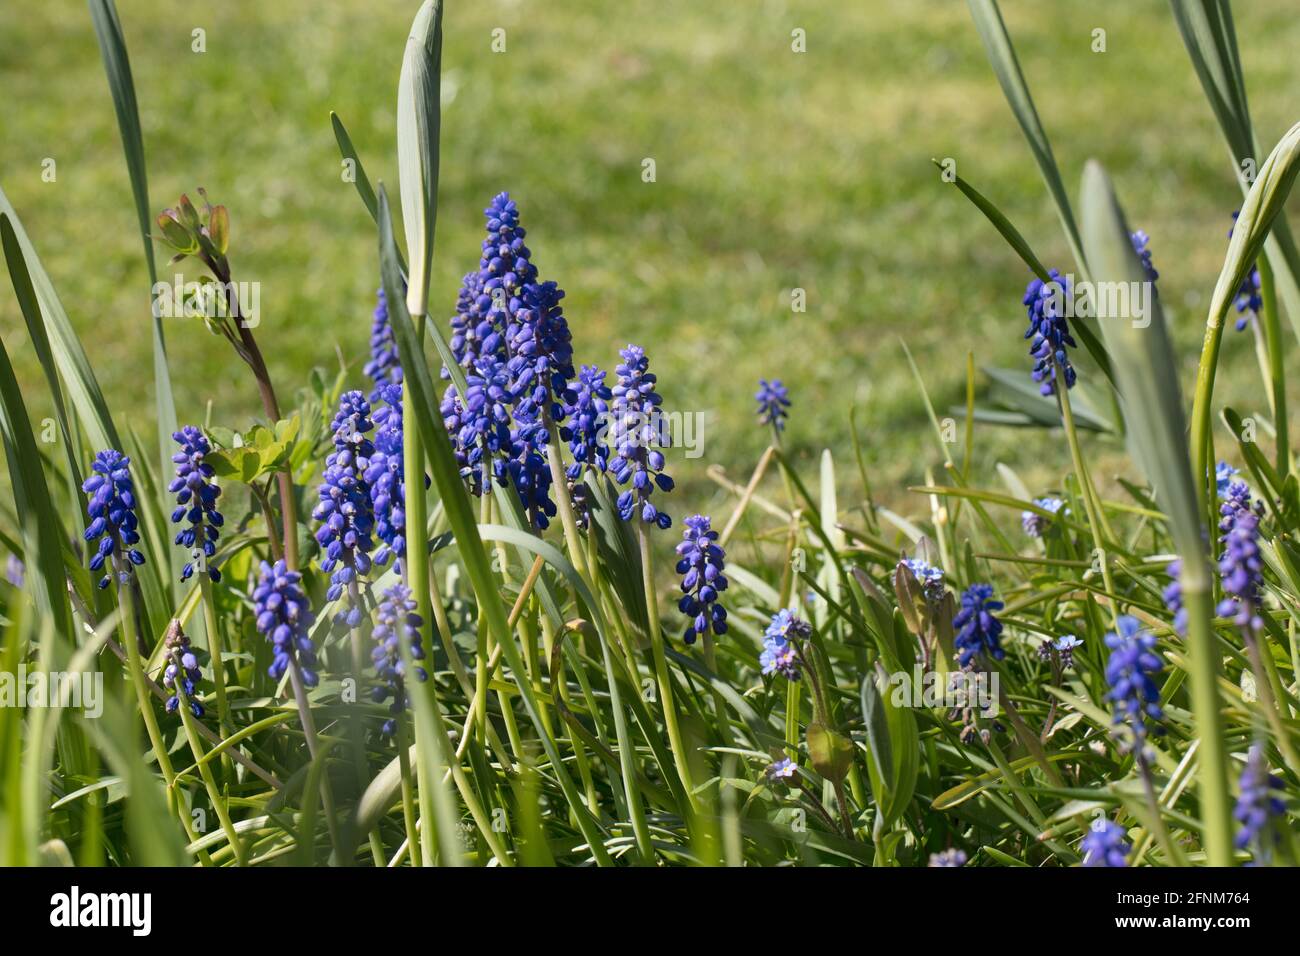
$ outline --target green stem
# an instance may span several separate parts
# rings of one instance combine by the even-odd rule
[[[403,818],[412,866],[421,867],[421,849],[415,813],[415,799],[411,771],[409,752],[410,745],[405,713],[404,709],[396,715],[397,728],[396,737],[401,777],[401,790],[403,810]]]
[[[590,575],[580,537],[568,489],[567,479],[560,454],[560,438],[557,426],[547,415],[547,423],[550,437],[547,443],[547,456],[552,478],[552,490],[560,517],[570,559],[578,574],[585,582],[590,583]]]
[[[427,539],[428,513],[425,483],[425,454],[409,382],[404,381],[402,387],[403,409],[403,459],[406,553],[402,560],[403,572],[413,593],[421,623],[419,630],[425,648],[432,649],[431,628],[434,605],[431,593]],[[428,866],[437,858],[437,822],[434,800],[433,769],[420,762],[418,795],[421,825],[418,832],[421,845],[420,859]],[[418,342],[424,342],[425,316],[417,317]],[[415,731],[417,745],[429,746],[429,742],[421,741],[422,732],[418,722]],[[447,632],[445,642],[448,655],[457,654]],[[445,612],[438,602],[439,627],[445,623]],[[412,843],[412,860],[417,857]]]
[[[694,791],[691,772],[677,714],[657,605],[657,592],[654,578],[653,559],[649,537],[643,523],[638,520],[637,533],[639,543],[649,634],[663,714],[675,765],[687,798],[691,814],[698,812],[698,798]]]
[[[1211,624],[1213,610],[1207,568],[1202,555],[1183,555],[1183,567],[1180,577],[1184,604],[1188,612],[1188,633],[1187,637],[1190,689],[1197,736],[1201,743],[1199,774],[1199,793],[1207,859],[1211,866],[1232,866],[1234,859],[1231,800],[1229,795],[1226,752],[1219,695],[1220,658]]]
[[[1276,435],[1276,468],[1283,479],[1290,472],[1290,461],[1286,383],[1282,334],[1273,275],[1266,256],[1259,259],[1257,265],[1260,272],[1262,307],[1260,318],[1267,348],[1268,372],[1271,387],[1270,396]]]
[[[198,576],[214,684],[217,707],[218,725],[223,737],[228,736],[233,732],[233,726],[230,721],[230,714],[225,681],[223,641],[215,612],[215,603],[210,579],[205,571],[198,571]],[[228,754],[222,756],[222,765],[227,777],[233,770],[233,762]]]
[[[193,725],[193,718],[190,711],[190,701],[184,690],[183,668],[178,655],[173,654],[173,665],[178,669],[175,684],[178,701],[178,710],[199,773],[213,808],[217,815],[239,866],[247,865],[246,850],[235,828],[208,764],[204,759],[204,750]]]
[[[290,683],[296,702],[310,757],[314,762],[321,755],[321,748],[305,687],[302,678],[296,655],[290,660],[289,671]],[[327,768],[322,767],[320,778],[320,794],[332,845],[337,855],[341,846],[331,788],[329,784]],[[347,862],[340,859],[340,863]]]
[[[1072,413],[1072,408],[1067,388],[1057,386],[1056,390],[1064,428],[1075,471],[1078,477],[1095,549],[1100,562],[1102,577],[1109,599],[1112,623],[1118,631],[1119,614],[1116,593],[1113,583],[1105,541],[1114,537],[1100,506],[1082,454]],[[1058,380],[1064,381],[1063,373]]]

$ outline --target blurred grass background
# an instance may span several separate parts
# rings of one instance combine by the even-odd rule
[[[483,206],[502,188],[517,198],[541,274],[562,284],[579,360],[613,368],[617,348],[631,341],[646,346],[669,407],[708,413],[703,459],[675,462],[690,499],[672,510],[708,510],[713,492],[703,468],[717,462],[741,480],[768,439],[752,418],[756,378],[784,378],[795,402],[787,442],[805,460],[831,447],[844,485],[855,485],[847,419],[853,403],[879,498],[909,512],[926,506],[903,489],[943,462],[898,340],[907,341],[941,411],[963,399],[966,351],[980,364],[1029,369],[1020,299],[1028,273],[971,205],[939,179],[930,157],[955,157],[959,172],[1004,209],[1047,262],[1068,269],[1068,254],[1036,168],[995,81],[964,3],[953,0],[868,0],[856,3],[489,0],[449,4],[445,22],[443,147],[433,315],[450,316],[460,275],[477,265]],[[342,354],[360,381],[377,278],[374,230],[351,185],[344,182],[328,116],[339,112],[373,177],[395,185],[395,83],[415,0],[360,3],[234,0],[204,7],[172,0],[119,1],[138,92],[155,211],[200,184],[232,210],[235,279],[261,282],[261,343],[286,402],[314,364],[333,369]],[[1239,193],[1226,152],[1163,0],[1045,3],[1005,0],[1003,11],[1070,190],[1089,156],[1108,165],[1134,226],[1147,229],[1189,386],[1208,294],[1219,271]],[[81,0],[0,6],[0,180],[25,223],[89,351],[115,413],[151,435],[148,290],[115,120],[88,13]],[[1235,4],[1252,112],[1265,149],[1300,115],[1294,96],[1300,21],[1284,0]],[[250,378],[226,346],[196,323],[173,320],[166,331],[181,421],[201,420],[211,400],[214,420],[241,427],[258,408]],[[979,426],[976,467],[1007,461],[1039,492],[1067,462],[1065,444],[1034,432]],[[1228,335],[1219,393],[1246,413],[1265,409],[1249,334]],[[0,283],[0,328],[38,415],[45,389],[7,282]],[[1119,463],[1117,442],[1089,437],[1091,455]],[[790,310],[792,288],[807,290],[807,312]],[[191,52],[193,29],[206,30],[206,53]],[[793,29],[806,30],[806,53],[791,52]],[[657,182],[642,182],[642,159],[655,159]],[[57,182],[41,181],[45,158],[57,160]],[[1107,52],[1091,52],[1096,27],[1106,29]],[[506,52],[492,53],[493,29],[505,29]]]

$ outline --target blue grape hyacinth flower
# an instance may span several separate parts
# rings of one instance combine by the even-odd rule
[[[1219,526],[1222,552],[1218,567],[1225,597],[1216,610],[1219,615],[1230,618],[1250,636],[1264,628],[1260,610],[1260,595],[1263,579],[1263,560],[1259,545],[1259,523],[1263,510],[1262,502],[1252,503],[1249,488],[1244,482],[1233,482],[1223,496],[1220,512],[1222,516]]]
[[[335,622],[356,628],[363,617],[355,585],[370,571],[373,545],[374,516],[369,485],[365,476],[375,449],[368,433],[374,430],[369,403],[360,391],[350,391],[341,396],[338,412],[333,420],[334,450],[328,457],[318,494],[319,500],[312,514],[313,519],[321,523],[315,537],[323,552],[320,563],[322,569],[332,575],[326,598],[332,602],[347,594],[346,606],[335,615]]]
[[[484,212],[486,220],[486,235],[482,244],[479,269],[464,276],[458,300],[456,314],[451,321],[452,333],[449,344],[454,358],[468,371],[479,357],[489,355],[504,361],[508,358],[507,337],[517,313],[524,307],[523,290],[538,276],[525,240],[526,230],[520,225],[517,204],[504,192],[495,196]]]
[[[1067,389],[1072,388],[1076,380],[1076,373],[1069,360],[1067,347],[1077,347],[1069,330],[1064,308],[1069,296],[1069,280],[1052,268],[1048,283],[1035,276],[1028,284],[1022,301],[1026,308],[1030,324],[1023,337],[1031,340],[1030,356],[1036,360],[1031,376],[1040,386],[1041,395],[1049,396],[1055,393],[1059,374],[1063,376]]]
[[[663,470],[666,461],[660,448],[670,446],[670,438],[663,433],[660,406],[662,400],[655,390],[656,376],[648,371],[648,359],[641,347],[630,345],[619,352],[624,361],[616,367],[617,383],[612,390],[611,415],[611,444],[615,452],[609,466],[619,484],[632,484],[617,498],[617,507],[622,520],[630,520],[638,511],[643,522],[665,529],[671,526],[671,517],[656,508],[650,499],[655,487],[666,493],[673,489],[675,483]]]
[[[376,621],[372,634],[376,645],[372,652],[372,659],[382,684],[375,686],[371,692],[373,700],[378,704],[390,699],[389,718],[382,726],[384,736],[392,736],[396,730],[396,718],[409,704],[406,683],[407,674],[401,652],[401,641],[406,640],[410,646],[410,654],[413,660],[420,661],[425,657],[419,632],[423,622],[416,612],[417,604],[410,588],[399,582],[384,591],[376,611]],[[425,668],[416,666],[415,679],[422,682],[428,678]]]
[[[690,619],[683,635],[686,644],[693,644],[698,637],[712,633],[720,636],[727,631],[727,611],[718,601],[719,594],[727,588],[727,579],[724,574],[725,564],[725,551],[717,544],[718,532],[711,529],[710,517],[698,514],[684,519],[683,541],[675,547],[679,558],[676,567],[676,572],[682,576],[681,589],[684,593],[679,602],[679,610]]]
[[[214,481],[214,468],[204,460],[211,451],[210,442],[197,427],[188,424],[172,436],[181,449],[171,457],[176,466],[175,476],[168,486],[168,491],[176,495],[177,506],[170,517],[173,523],[187,521],[189,525],[176,535],[175,543],[191,551],[192,559],[183,566],[180,578],[183,582],[191,577],[197,562],[213,582],[220,582],[220,572],[211,563],[224,519],[216,504],[221,491]]]
[[[168,630],[164,643],[168,651],[168,662],[164,671],[163,686],[173,691],[164,704],[166,712],[173,713],[178,709],[180,698],[176,688],[178,680],[194,718],[204,717],[204,707],[195,697],[195,688],[202,675],[189,638],[180,627],[179,621],[174,620]],[[179,655],[180,663],[178,667],[173,655]]]
[[[960,608],[952,623],[956,631],[954,643],[958,653],[958,664],[963,667],[968,666],[977,655],[985,654],[996,660],[1004,659],[1005,653],[999,640],[1004,626],[993,613],[1004,608],[1004,603],[993,599],[993,588],[990,584],[978,583],[967,588],[961,597]]]
[[[301,573],[289,570],[283,559],[273,565],[265,561],[261,562],[258,581],[252,592],[257,630],[272,642],[274,658],[267,672],[272,679],[280,680],[294,661],[299,666],[304,685],[314,687],[317,683],[315,646],[307,632],[315,618],[300,584]]]
[[[1216,484],[1216,492],[1219,497],[1223,497],[1241,472],[1225,461],[1219,461],[1216,466],[1215,476]]]
[[[374,446],[363,476],[368,487],[374,519],[374,534],[381,544],[373,556],[374,564],[383,567],[393,557],[399,569],[406,553],[405,494],[402,388],[398,383],[380,385],[375,394],[377,401],[371,418],[375,426]]]
[[[1159,724],[1149,725],[1147,720],[1160,721],[1165,716],[1160,706],[1161,693],[1154,680],[1163,670],[1163,663],[1155,652],[1156,638],[1143,630],[1136,618],[1124,614],[1118,618],[1118,631],[1106,634],[1105,641],[1111,651],[1106,665],[1105,676],[1110,688],[1106,698],[1113,706],[1113,724],[1127,727],[1133,738],[1124,747],[1132,750],[1139,761],[1147,761],[1145,742],[1148,735],[1163,733]]]
[[[1083,865],[1087,867],[1127,867],[1127,857],[1132,848],[1126,838],[1127,832],[1125,828],[1104,818],[1098,818],[1080,843],[1083,854]]]
[[[760,378],[755,398],[758,404],[757,413],[761,423],[773,427],[778,433],[784,429],[784,421],[788,416],[787,410],[791,403],[788,396],[788,390],[780,379],[769,380]]]
[[[1173,560],[1167,567],[1167,573],[1171,579],[1169,585],[1163,590],[1163,599],[1167,609],[1173,614],[1172,626],[1175,633],[1185,637],[1188,614],[1183,602],[1180,577],[1181,573],[1181,560]]]
[[[557,507],[550,494],[552,476],[547,455],[549,432],[540,419],[528,416],[523,410],[517,410],[515,417],[516,426],[510,430],[510,456],[505,463],[506,474],[533,526],[541,530],[547,529],[550,521],[557,513]]]
[[[1280,839],[1278,825],[1287,808],[1281,796],[1285,789],[1284,781],[1269,772],[1263,748],[1257,742],[1249,750],[1245,767],[1239,781],[1240,794],[1234,810],[1234,817],[1240,825],[1234,842],[1238,849],[1253,848],[1257,859],[1267,860]]]
[[[89,564],[90,571],[99,571],[107,562],[117,574],[119,583],[126,584],[130,579],[130,567],[145,564],[145,557],[135,546],[140,540],[133,484],[129,469],[131,460],[112,448],[98,452],[92,464],[92,474],[83,481],[82,489],[88,496],[87,511],[91,521],[83,534],[86,542],[99,541]],[[106,573],[97,584],[100,589],[107,588],[111,577]]]
[[[370,341],[370,358],[364,367],[364,373],[372,380],[374,387],[369,400],[376,403],[380,389],[387,384],[400,384],[402,380],[402,371],[399,352],[389,316],[385,292],[381,287],[377,293],[377,303],[374,311]]]
[[[560,302],[565,294],[554,281],[528,283],[520,292],[521,304],[507,330],[507,344],[510,357],[508,364],[518,398],[517,414],[559,424],[564,420],[567,405],[572,396],[569,383],[575,376],[571,336]]]
[[[604,439],[613,391],[605,384],[606,372],[597,366],[583,364],[570,391],[570,397],[565,410],[565,423],[561,430],[561,437],[568,442],[574,461],[567,469],[567,477],[577,481],[586,465],[601,474],[607,469],[610,451]]]
[[[1140,259],[1147,281],[1152,283],[1153,294],[1156,289],[1155,284],[1159,277],[1159,273],[1154,267],[1152,260],[1152,254],[1149,248],[1150,237],[1145,231],[1139,230],[1131,234],[1131,240],[1135,251]]]

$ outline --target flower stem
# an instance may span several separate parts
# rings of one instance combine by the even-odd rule
[[[177,670],[175,685],[178,699],[178,708],[184,729],[202,781],[239,866],[247,865],[246,849],[241,841],[232,821],[227,807],[217,786],[208,763],[204,760],[205,752],[195,730],[190,709],[190,700],[184,689],[184,670],[178,654],[173,654],[173,662]]]
[[[676,768],[686,795],[691,815],[698,811],[698,800],[694,790],[690,768],[677,714],[657,605],[657,591],[655,586],[652,551],[648,534],[643,524],[639,522],[637,529],[647,612],[647,621],[662,709]]]
[[[296,655],[290,660],[289,671],[290,682],[297,706],[309,753],[314,762],[320,756],[321,748],[305,687],[302,678]],[[332,845],[337,853],[341,846],[331,788],[328,781],[328,773],[326,768],[322,767],[320,781],[321,800]]]
[[[1188,654],[1191,697],[1197,737],[1201,743],[1198,795],[1200,799],[1207,860],[1211,866],[1231,866],[1234,859],[1231,804],[1228,787],[1227,762],[1218,685],[1220,658],[1211,622],[1213,609],[1207,570],[1203,556],[1183,555],[1183,568],[1180,576],[1184,605],[1188,611]]]

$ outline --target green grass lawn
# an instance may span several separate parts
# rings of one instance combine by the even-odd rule
[[[753,420],[751,396],[758,376],[784,378],[795,402],[787,440],[806,459],[832,448],[849,482],[849,409],[858,402],[861,437],[880,497],[906,510],[925,506],[901,491],[942,461],[899,343],[907,341],[941,411],[962,399],[966,352],[979,364],[1027,368],[1020,298],[1028,273],[975,210],[939,178],[930,157],[956,157],[959,172],[1008,212],[1043,258],[1067,271],[1068,253],[1036,169],[990,69],[964,3],[956,2],[530,2],[451,3],[446,18],[442,163],[434,300],[439,321],[451,315],[459,276],[476,265],[485,202],[503,188],[518,200],[541,275],[562,285],[579,360],[613,368],[616,349],[631,341],[647,347],[668,406],[708,413],[703,459],[677,462],[693,509],[710,510],[706,464],[745,472],[768,438]],[[377,276],[374,228],[350,184],[343,182],[328,111],[343,117],[373,178],[395,183],[395,81],[415,2],[232,1],[202,6],[171,0],[130,0],[119,5],[136,79],[155,210],[199,184],[231,209],[235,279],[261,282],[261,342],[281,391],[290,397],[311,366],[351,362],[359,382]],[[1189,371],[1239,193],[1225,149],[1168,12],[1161,0],[1052,3],[1005,0],[1004,13],[1070,189],[1090,156],[1107,164],[1133,222],[1150,232],[1163,300]],[[113,112],[86,5],[79,0],[0,6],[0,182],[19,211],[83,338],[115,413],[151,434],[149,294]],[[1300,114],[1294,96],[1300,23],[1282,0],[1235,5],[1252,110],[1265,150]],[[246,368],[200,325],[175,319],[166,329],[180,417],[243,425],[258,405]],[[1066,462],[1065,443],[1015,429],[980,427],[976,467],[1011,462],[1036,490]],[[1264,406],[1249,335],[1228,336],[1219,395],[1248,412]],[[39,415],[45,387],[7,282],[0,283],[0,327]],[[1107,53],[1091,52],[1093,28],[1107,29]],[[791,311],[791,289],[806,289],[807,312]],[[791,52],[792,29],[806,30],[807,52]],[[206,29],[206,53],[190,51],[195,27]],[[495,27],[505,28],[506,53],[490,52]],[[42,181],[44,158],[57,160],[57,181]],[[643,159],[655,160],[657,182],[642,182]],[[1119,446],[1089,438],[1104,461]]]

